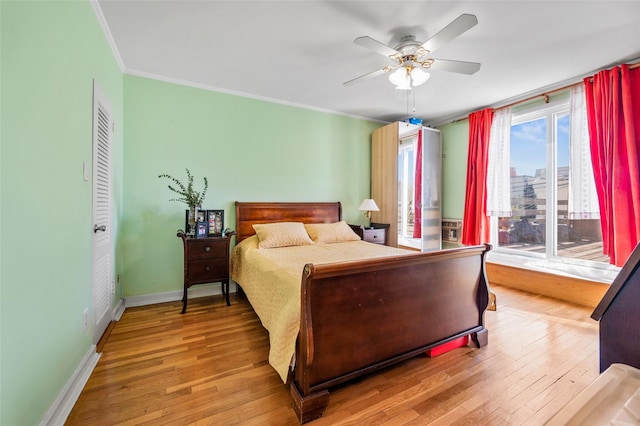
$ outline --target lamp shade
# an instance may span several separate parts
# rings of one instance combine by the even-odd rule
[[[413,86],[418,86],[425,83],[430,77],[429,73],[417,68],[414,68],[411,72],[411,76],[413,84]]]
[[[379,211],[379,209],[377,205],[373,199],[364,199],[359,208],[359,210],[364,211]]]
[[[404,67],[401,67],[389,75],[389,80],[392,84],[396,85],[396,89],[401,90],[411,90],[410,81],[410,76],[407,71]]]

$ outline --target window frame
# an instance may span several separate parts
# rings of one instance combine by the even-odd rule
[[[544,253],[538,253],[504,247],[500,247],[498,238],[499,234],[498,217],[490,217],[490,241],[494,248],[488,257],[489,261],[506,265],[547,271],[550,269],[557,272],[582,278],[588,278],[611,283],[621,269],[607,263],[559,256],[557,252],[558,241],[558,212],[557,207],[558,187],[557,162],[558,155],[557,148],[558,120],[562,115],[570,114],[568,97],[563,97],[542,105],[536,104],[524,107],[517,112],[513,112],[511,126],[522,124],[543,118],[547,118],[546,141],[546,203],[545,249]]]

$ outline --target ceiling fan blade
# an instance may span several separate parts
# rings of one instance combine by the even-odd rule
[[[343,83],[344,86],[349,86],[362,80],[377,76],[386,73],[389,67],[385,67],[385,68],[377,70],[374,71],[355,78]]]
[[[372,50],[385,56],[390,56],[395,55],[401,53],[394,49],[368,36],[363,36],[355,39],[354,43],[362,47]]]
[[[476,25],[478,21],[475,15],[469,14],[462,14],[424,43],[423,43],[422,47],[430,52],[433,52],[447,43]]]
[[[434,58],[434,62],[430,65],[428,69],[439,71],[445,71],[458,73],[470,75],[476,72],[481,68],[481,63],[450,60],[438,59]]]

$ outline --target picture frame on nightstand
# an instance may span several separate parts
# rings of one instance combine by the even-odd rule
[[[208,222],[198,222],[197,221],[196,226],[195,238],[205,238],[209,236],[208,233]]]
[[[189,209],[186,209],[185,212],[185,224],[184,229],[186,234],[189,235],[192,230],[189,228],[191,228],[189,224]]]
[[[221,236],[224,228],[224,210],[206,210],[206,220],[208,224],[208,236]]]
[[[202,210],[196,209],[196,214],[195,221],[196,223],[201,222],[207,222],[207,212],[206,210]],[[185,231],[188,235],[192,235],[195,234],[195,230],[192,230],[190,225],[189,224],[189,209],[185,209]]]

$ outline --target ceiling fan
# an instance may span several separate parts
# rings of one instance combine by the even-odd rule
[[[372,72],[363,75],[343,83],[345,87],[365,79],[373,77],[389,72],[389,80],[400,90],[410,90],[412,86],[418,86],[427,81],[430,75],[423,70],[445,71],[472,75],[480,69],[480,63],[449,60],[432,58],[430,54],[448,42],[470,29],[478,23],[476,16],[469,14],[462,14],[424,43],[417,41],[413,35],[404,36],[395,48],[390,47],[368,36],[357,37],[353,42],[362,47],[367,48],[390,58],[393,64]]]

